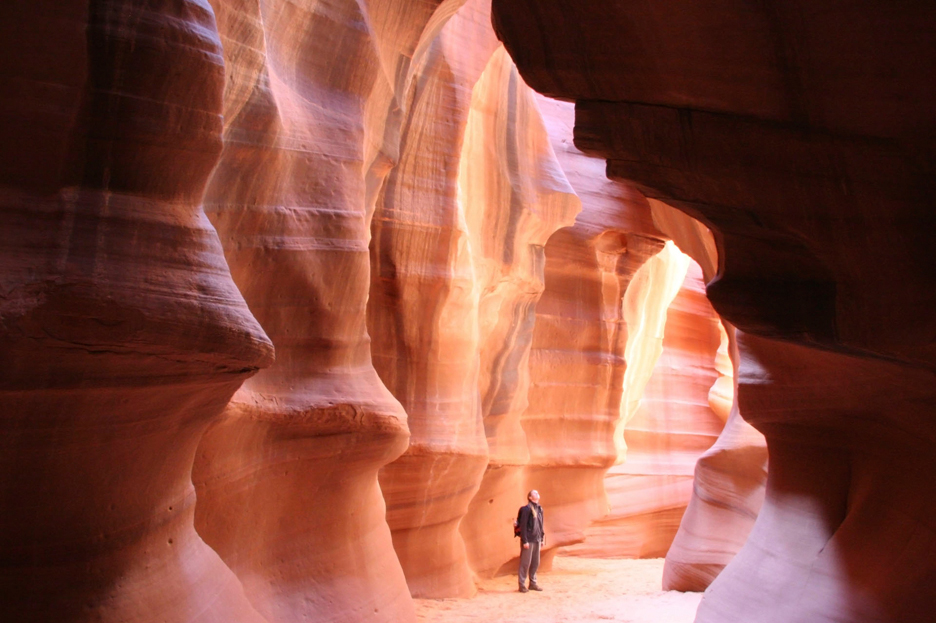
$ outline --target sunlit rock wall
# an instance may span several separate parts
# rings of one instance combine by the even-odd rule
[[[417,597],[464,597],[474,593],[474,581],[458,526],[479,485],[488,458],[478,388],[480,367],[478,309],[482,285],[476,282],[472,244],[464,207],[458,198],[458,183],[464,136],[472,105],[472,90],[499,45],[490,26],[489,3],[473,0],[461,8],[430,43],[412,80],[406,117],[401,130],[399,162],[390,173],[377,199],[371,246],[372,275],[367,319],[375,368],[406,410],[411,436],[407,453],[381,470],[379,480],[387,506],[387,519],[410,592]],[[522,135],[524,126],[510,129]]]
[[[537,303],[543,291],[544,244],[558,228],[572,224],[582,205],[557,161],[532,91],[523,83],[508,55],[499,47],[474,89],[459,171],[459,199],[465,211],[475,276],[479,290],[478,310],[480,373],[478,388],[489,457],[486,471],[461,527],[472,567],[476,573],[490,574],[515,555],[517,548],[510,525],[518,507],[524,503],[530,447],[520,419],[527,407],[530,382],[529,358]]]
[[[604,178],[604,164],[571,144],[572,105],[535,97],[494,35],[484,0],[194,0],[12,3],[0,21],[3,137],[0,324],[2,425],[0,611],[16,621],[402,622],[416,619],[410,596],[470,596],[474,577],[512,568],[519,548],[509,526],[528,489],[539,488],[548,513],[547,560],[559,546],[581,541],[590,522],[607,512],[604,471],[623,455],[623,439],[659,355],[660,332],[639,329],[665,307],[654,278],[634,277],[672,234],[636,186]],[[656,272],[679,286],[671,263]]]
[[[767,450],[764,436],[743,419],[737,406],[737,368],[739,359],[734,327],[722,321],[720,325],[720,340],[714,363],[718,376],[708,393],[708,402],[713,412],[725,422],[717,441],[697,460],[691,494],[677,532],[667,552],[662,585],[666,590],[703,591],[740,550],[750,533],[764,498],[767,462]],[[662,202],[651,198],[650,203],[655,224],[699,264],[705,282],[714,279],[718,267],[718,249],[712,232],[698,221]]]
[[[237,394],[220,422],[201,441],[194,477],[198,490],[197,529],[241,579],[253,605],[271,621],[408,621],[415,616],[399,561],[394,552],[376,472],[407,449],[406,412],[380,380],[372,364],[365,307],[370,287],[369,226],[376,193],[397,156],[408,83],[426,48],[420,41],[431,40],[457,6],[443,3],[218,0],[214,2],[226,60],[224,151],[207,191],[206,208],[220,234],[235,280],[280,353],[276,363]]]
[[[716,311],[738,330],[738,412],[767,436],[770,466],[764,503],[747,543],[709,588],[698,612],[697,621],[925,621],[936,606],[932,560],[936,551],[932,521],[936,508],[933,427],[936,279],[932,250],[934,233],[932,154],[936,152],[936,88],[930,77],[936,70],[936,11],[927,3],[793,2],[756,6],[741,2],[685,1],[622,3],[494,0],[494,23],[528,83],[539,91],[576,100],[576,143],[607,158],[609,176],[636,182],[645,193],[699,218],[714,230],[719,248],[719,270],[707,291]]]
[[[244,380],[272,361],[273,349],[232,282],[217,237],[201,208],[202,193],[220,152],[224,67],[211,9],[201,2],[71,2],[14,3],[1,9],[0,39],[0,284],[0,619],[21,622],[76,621],[130,622],[263,622],[248,602],[237,578],[193,530],[195,497],[190,476],[198,440]]]
[[[670,263],[678,263],[675,279],[684,276],[672,301],[662,311],[645,305],[646,313],[664,314],[665,322],[661,335],[653,335],[654,340],[662,349],[637,403],[625,409],[633,409],[623,431],[627,459],[610,469],[604,480],[611,511],[587,529],[585,542],[567,550],[571,554],[602,557],[663,557],[669,549],[693,490],[693,471],[698,457],[715,442],[725,422],[709,405],[709,394],[720,375],[715,366],[721,335],[718,319],[705,297],[701,270],[695,262],[676,259]],[[647,263],[640,271],[652,272],[655,263],[666,261],[662,258]],[[665,283],[649,282],[646,287],[665,292]],[[639,272],[631,287],[644,281]]]
[[[618,425],[625,367],[624,352],[628,338],[622,303],[627,287],[640,266],[663,246],[663,236],[653,225],[648,202],[630,186],[606,180],[602,161],[582,154],[572,143],[573,105],[538,97],[556,154],[584,207],[574,224],[555,233],[545,247],[545,291],[537,307],[530,362],[531,385],[528,407],[521,421],[532,453],[527,472],[527,488],[538,488],[549,511],[549,536],[546,551],[582,540],[588,523],[606,512],[607,504],[603,488],[604,473],[618,456],[613,435]]]

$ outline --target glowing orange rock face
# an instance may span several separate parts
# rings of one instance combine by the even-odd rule
[[[416,72],[408,116],[402,125],[399,160],[377,196],[371,243],[371,283],[367,318],[375,369],[406,410],[411,437],[405,454],[381,470],[379,478],[395,549],[412,595],[419,597],[471,596],[476,588],[458,526],[478,486],[488,457],[478,393],[480,363],[478,309],[481,288],[474,271],[475,239],[467,224],[467,208],[459,199],[459,176],[474,87],[498,45],[490,26],[489,5],[473,0],[459,10],[428,45],[424,61]]]
[[[381,381],[372,364],[366,317],[370,280],[369,234],[376,189],[380,188],[397,151],[404,98],[421,55],[420,40],[433,35],[452,9],[435,3],[367,2],[263,2],[215,1],[228,70],[225,94],[225,149],[207,192],[206,207],[220,234],[234,278],[257,317],[279,349],[276,363],[235,396],[222,421],[203,438],[194,475],[199,497],[196,527],[241,579],[252,604],[271,621],[409,621],[415,616],[400,564],[394,552],[376,472],[407,449],[406,412]]]
[[[626,460],[611,468],[604,480],[611,511],[587,530],[585,542],[569,550],[577,555],[620,557],[661,557],[666,555],[691,496],[695,464],[700,455],[711,446],[725,423],[709,406],[709,393],[719,376],[714,364],[720,341],[719,321],[704,295],[701,271],[696,263],[679,258],[678,250],[672,259],[663,254],[644,265],[631,283],[632,293],[637,295],[631,316],[632,339],[644,339],[646,355],[639,357],[636,345],[629,349],[628,366],[631,371],[642,364],[651,371],[639,387],[634,387],[636,374],[625,375],[625,397],[635,396],[636,400],[621,408],[628,411],[622,437],[626,444]],[[676,264],[672,282],[678,289],[655,304],[648,295],[666,290],[666,261]]]
[[[516,546],[509,525],[525,498],[524,470],[531,454],[521,420],[527,401],[530,379],[529,357],[537,302],[543,291],[544,246],[552,233],[563,226],[571,224],[581,205],[556,158],[532,91],[520,79],[510,58],[499,48],[474,88],[459,176],[460,197],[465,209],[479,294],[478,311],[480,370],[478,390],[489,455],[488,467],[461,527],[472,567],[477,573],[490,574],[516,555]]]
[[[529,488],[538,488],[549,511],[550,526],[547,553],[551,555],[557,547],[581,541],[589,523],[607,512],[603,483],[604,473],[617,457],[615,434],[621,419],[620,408],[626,364],[624,355],[628,334],[622,302],[631,280],[642,264],[663,247],[663,236],[653,225],[647,201],[631,187],[605,179],[601,161],[584,155],[572,145],[573,106],[541,97],[537,100],[546,120],[558,160],[584,206],[573,227],[564,228],[550,238],[545,249],[545,291],[537,307],[530,361],[531,383],[529,405],[521,421],[529,442],[530,461],[526,477]]]
[[[673,537],[697,458],[694,493],[666,560],[668,588],[707,587],[752,534],[748,545],[711,587],[699,620],[752,620],[765,599],[774,620],[923,620],[930,609],[931,426],[933,330],[920,311],[931,308],[929,177],[932,97],[878,71],[880,95],[847,78],[828,90],[825,60],[837,58],[820,31],[799,34],[811,71],[792,80],[776,52],[799,21],[749,10],[705,11],[682,2],[635,6],[497,0],[495,21],[520,62],[520,72],[495,38],[486,1],[194,0],[143,3],[116,1],[23,4],[0,23],[4,117],[0,167],[0,353],[0,493],[0,555],[0,610],[17,621],[413,622],[411,597],[470,596],[477,576],[512,569],[518,548],[509,525],[528,488],[539,488],[547,511],[547,560],[562,545],[590,555],[661,555]],[[906,8],[868,22],[900,25],[906,42],[882,28],[881,41],[919,48]],[[575,106],[534,96],[523,73],[540,89],[581,100]],[[742,414],[771,440],[771,484],[764,496],[766,446]],[[703,280],[728,320],[723,333],[702,292]],[[692,266],[665,240],[671,239],[699,263]],[[701,217],[709,229],[670,206]],[[858,26],[846,40],[863,42]]]

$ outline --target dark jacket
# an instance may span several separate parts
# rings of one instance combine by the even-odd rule
[[[545,536],[544,529],[543,509],[540,505],[529,502],[528,504],[521,507],[518,512],[517,520],[520,531],[521,543],[530,543],[541,542]],[[535,507],[536,511],[535,517],[531,507]]]

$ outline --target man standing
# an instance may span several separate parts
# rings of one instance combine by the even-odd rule
[[[537,583],[537,572],[540,560],[540,550],[544,542],[544,528],[543,509],[539,504],[540,496],[537,490],[531,490],[528,494],[528,503],[519,509],[517,520],[521,541],[521,551],[519,567],[519,591],[524,593],[530,590],[541,591]],[[527,577],[529,577],[529,590],[527,587]]]

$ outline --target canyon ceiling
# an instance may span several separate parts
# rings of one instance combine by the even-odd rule
[[[924,622],[936,608],[936,251],[936,176],[936,5],[920,1],[559,0],[13,0],[0,9],[0,571],[0,618],[21,622],[183,623],[416,622],[412,597],[470,597],[477,578],[511,571],[518,553],[510,523],[529,488],[540,489],[547,516],[546,566],[554,555],[665,556],[664,588],[705,591],[698,622]]]

